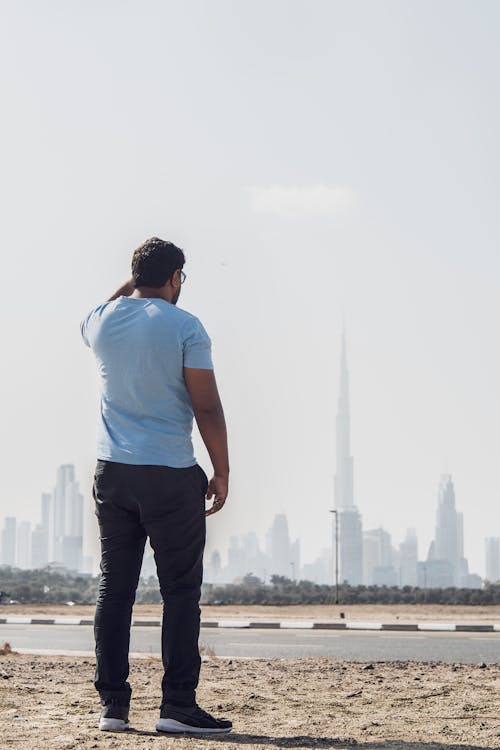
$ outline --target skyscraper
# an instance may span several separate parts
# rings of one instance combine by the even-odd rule
[[[435,538],[430,547],[426,563],[419,563],[418,570],[419,586],[423,578],[427,587],[466,586],[477,585],[476,577],[471,577],[468,572],[468,563],[464,556],[463,527],[463,514],[456,511],[455,498],[455,492],[451,475],[446,474],[441,477],[439,486]]]
[[[31,537],[31,568],[38,569],[45,567],[49,561],[49,553],[53,548],[54,521],[53,516],[54,507],[53,498],[53,493],[43,493],[41,497],[41,523],[36,525]]]
[[[41,524],[37,524],[32,533],[31,540],[31,565],[32,569],[39,569],[43,568],[48,564],[49,560],[48,530]]]
[[[31,523],[24,521],[19,524],[17,538],[17,566],[21,569],[25,570],[31,568]]]
[[[363,547],[364,581],[365,585],[379,585],[394,586],[398,584],[398,573],[394,564],[394,551],[391,540],[391,535],[384,528],[380,527],[379,528],[367,531],[363,533]]]
[[[352,585],[358,585],[362,583],[363,573],[363,549],[361,517],[354,503],[353,470],[353,459],[351,455],[350,438],[350,414],[349,381],[347,362],[345,330],[343,331],[340,373],[340,383],[336,423],[336,464],[335,487],[335,506],[338,513],[339,527],[339,555],[340,581],[346,581]]]
[[[59,467],[55,486],[49,511],[45,496],[42,496],[42,517],[49,517],[52,527],[49,537],[50,541],[50,556],[53,561],[62,562],[68,569],[80,571],[82,564],[83,526],[83,497],[80,492],[78,483],[75,477],[75,470],[73,464],[66,464]]]
[[[485,539],[486,565],[486,578],[490,583],[494,583],[500,580],[500,538],[496,537],[489,537]]]
[[[438,505],[436,520],[435,547],[434,552],[436,560],[447,560],[451,564],[452,572],[452,585],[456,586],[460,585],[460,580],[463,569],[463,514],[457,513],[455,505],[455,492],[451,475],[446,474],[442,476],[439,484]]]
[[[414,529],[410,527],[407,531],[405,540],[399,544],[400,558],[400,586],[417,586],[418,545],[416,533]]]
[[[17,534],[17,521],[15,517],[6,517],[4,521],[4,528],[2,531],[1,542],[1,551],[2,555],[1,559],[3,564],[14,567],[16,564]]]
[[[298,572],[300,564],[300,553],[298,540],[293,544],[291,543],[286,515],[282,514],[277,514],[274,518],[272,525],[266,537],[266,551],[270,560],[271,569],[268,573],[284,576],[290,578],[294,577]]]

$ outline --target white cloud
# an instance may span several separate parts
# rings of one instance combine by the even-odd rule
[[[255,212],[271,214],[284,218],[307,218],[334,217],[345,214],[351,207],[354,201],[354,192],[349,186],[320,184],[299,186],[274,185],[267,186],[256,186],[250,188],[250,195],[251,207]]]

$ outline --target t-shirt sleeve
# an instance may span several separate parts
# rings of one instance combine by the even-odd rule
[[[80,329],[81,335],[86,346],[91,347],[90,342],[88,336],[88,328],[89,322],[92,317],[94,311],[92,311],[80,322]]]
[[[184,332],[183,347],[183,365],[188,368],[207,369],[213,370],[213,365],[211,353],[211,341],[206,331],[201,323],[197,318],[193,318],[186,327]]]

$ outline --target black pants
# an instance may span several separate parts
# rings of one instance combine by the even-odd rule
[[[208,478],[198,465],[181,469],[158,466],[130,465],[98,460],[93,491],[101,539],[101,576],[95,617],[96,663],[95,686],[103,699],[114,698],[123,703],[130,701],[131,689],[128,682],[129,666],[128,659],[131,617],[147,536],[153,548],[163,602],[162,651],[164,674],[162,683],[163,701],[186,705],[194,704],[200,669],[200,659],[198,645],[200,622],[199,604],[202,578],[202,561],[205,542],[205,496]]]

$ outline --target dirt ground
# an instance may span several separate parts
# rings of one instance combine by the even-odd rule
[[[427,621],[470,624],[475,623],[500,623],[500,606],[473,606],[469,607],[434,605],[348,605],[244,606],[231,605],[221,606],[213,606],[203,605],[201,618],[209,620],[229,619],[234,618],[248,620],[280,620],[295,619],[325,621],[339,621],[343,612],[345,620],[391,623],[396,622],[407,623]],[[24,614],[78,616],[93,617],[94,606],[34,605],[1,605],[0,610],[0,617]],[[161,618],[161,605],[135,605],[134,614],[136,618],[146,617]]]
[[[77,750],[106,749],[135,750],[237,750],[241,748],[347,748],[405,750],[478,750],[500,747],[500,702],[498,690],[499,666],[426,665],[411,663],[362,664],[320,659],[282,660],[228,660],[211,657],[204,658],[198,700],[208,711],[233,719],[234,727],[232,734],[208,738],[173,737],[156,733],[154,727],[158,712],[161,662],[154,659],[134,660],[131,664],[131,681],[134,691],[130,720],[133,730],[121,735],[100,732],[96,729],[99,709],[92,683],[93,662],[85,658],[34,656],[9,654],[0,657],[0,749],[5,750]]]

